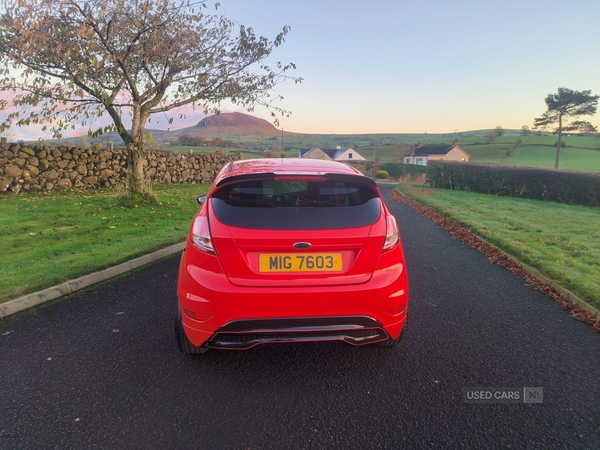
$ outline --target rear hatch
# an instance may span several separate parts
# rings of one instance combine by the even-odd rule
[[[281,176],[238,180],[220,187],[209,199],[208,217],[213,245],[225,273],[232,283],[241,286],[260,286],[277,287],[352,284],[364,283],[370,279],[379,259],[386,234],[386,223],[379,193],[374,183],[362,176]]]

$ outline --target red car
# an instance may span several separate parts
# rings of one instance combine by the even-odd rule
[[[375,182],[348,165],[331,161],[280,158],[232,161],[222,169],[205,197],[198,198],[203,207],[194,219],[181,260],[178,279],[178,299],[175,332],[179,350],[189,354],[203,353],[209,349],[244,350],[259,344],[310,341],[342,341],[354,345],[377,343],[392,345],[400,342],[406,317],[408,297],[407,275],[402,246],[395,218],[388,212]]]

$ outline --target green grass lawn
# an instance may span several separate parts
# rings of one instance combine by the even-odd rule
[[[409,183],[400,183],[398,189],[410,197],[436,209],[469,228],[475,233],[525,263],[536,268],[559,284],[570,290],[597,308],[600,308],[600,208],[588,208],[581,206],[514,198],[494,196],[457,191],[432,189]]]
[[[34,193],[0,196],[0,232],[3,250],[0,254],[0,302],[48,287],[99,270],[106,268],[150,252],[185,240],[192,218],[199,208],[195,198],[207,192],[209,185],[167,185],[153,187],[161,205],[135,205],[120,196],[124,191],[108,189],[88,192]]]

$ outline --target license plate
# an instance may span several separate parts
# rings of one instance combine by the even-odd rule
[[[260,254],[260,272],[338,272],[342,271],[342,257],[341,253],[304,253],[300,254]]]

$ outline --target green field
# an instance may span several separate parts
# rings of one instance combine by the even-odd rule
[[[556,149],[551,145],[556,141],[554,136],[532,136],[522,138],[525,143],[533,140],[533,144],[519,144],[519,139],[514,137],[498,138],[491,144],[483,143],[461,144],[471,158],[470,162],[501,163],[506,165],[527,166],[546,168],[554,168],[554,161]],[[559,168],[565,170],[594,171],[600,171],[600,149],[576,148],[571,146],[562,148],[561,152]],[[402,157],[407,150],[407,144],[395,144],[393,145],[373,145],[354,148],[367,160],[372,161],[402,163]],[[250,149],[218,149],[208,147],[174,146],[169,150],[188,153],[192,148],[197,153],[211,153],[216,150],[228,155],[232,155],[241,153],[243,158],[280,157],[282,153],[278,150],[264,152]],[[600,138],[571,138],[578,139],[577,144],[591,147],[600,142]],[[286,150],[283,157],[297,157],[300,150]],[[543,145],[544,141],[550,145]]]
[[[562,139],[568,147],[600,149],[600,137],[594,137],[584,136],[580,137],[568,136],[563,136]],[[521,137],[522,145],[537,145],[535,144],[546,145],[556,147],[557,137],[555,134],[550,136],[525,136]]]
[[[190,153],[190,150],[193,150],[193,153],[214,153],[218,148],[207,146],[168,146],[163,149],[170,151],[180,153]],[[227,149],[230,151],[239,151],[239,149]]]
[[[317,146],[322,148],[349,147],[354,148],[368,161],[401,163],[403,155],[409,152],[410,145],[417,144],[422,141],[426,144],[452,144],[455,138],[470,156],[470,162],[499,163],[509,165],[554,168],[556,135],[538,135],[523,136],[512,130],[508,130],[506,135],[494,138],[490,143],[489,130],[480,130],[475,132],[439,134],[355,134],[347,135],[285,134],[284,140],[285,148],[284,157],[297,157],[300,151]],[[187,153],[192,149],[196,153],[221,152],[226,155],[236,155],[241,153],[243,158],[281,157],[281,136],[267,136],[263,135],[245,136],[223,134],[220,138],[229,140],[235,145],[246,148],[199,146],[164,146],[162,150]],[[564,136],[565,146],[561,152],[559,168],[567,170],[592,171],[600,171],[600,136]]]
[[[520,146],[512,155],[510,158],[504,161],[505,164],[511,165],[532,166],[544,168],[554,168],[555,161],[556,149],[552,147],[542,146]],[[600,150],[590,150],[567,147],[561,149],[560,156],[559,168],[563,170],[594,171],[600,171]]]
[[[483,144],[488,143],[490,130],[478,130],[466,133],[445,133],[439,134],[417,133],[387,133],[365,134],[308,134],[285,132],[283,138],[284,145],[287,150],[308,149],[313,147],[332,148],[339,146],[343,148],[354,148],[360,152],[364,147],[396,146],[400,144],[417,144],[422,141],[428,144],[446,143],[450,146],[456,137],[461,144]],[[266,135],[262,133],[250,133],[242,136],[228,133],[225,128],[205,137],[206,139],[219,138],[230,141],[237,146],[258,151],[280,151],[282,143],[281,135]],[[495,143],[516,143],[520,137],[513,131],[507,131],[508,135],[496,138]],[[189,152],[190,146],[171,146],[165,145],[166,150]],[[208,147],[201,147],[198,151],[205,151]],[[390,161],[390,157],[386,157],[385,163]],[[182,134],[186,130],[180,130]],[[383,154],[388,153],[384,149]]]
[[[243,158],[255,158],[279,156],[282,155],[280,151],[263,151],[251,149],[237,148],[211,147],[199,146],[173,146],[167,147],[169,151],[181,153],[190,153],[191,149],[195,154],[202,153],[213,153],[218,152],[227,155],[236,155],[241,154]],[[298,157],[300,151],[296,150],[286,150],[284,153],[284,157]]]
[[[493,143],[495,144],[477,145],[461,145],[464,150],[470,155],[470,162],[486,162],[501,163],[514,149],[517,144],[499,143]]]
[[[476,234],[527,264],[538,269],[547,276],[596,307],[600,309],[600,208],[588,208],[582,206],[515,198],[494,196],[457,191],[432,189],[409,183],[400,183],[398,189],[410,197],[436,209],[472,230]]]
[[[470,156],[470,162],[501,163],[506,165],[527,166],[546,168],[554,168],[556,136],[504,136],[494,139],[493,143],[488,143],[481,137],[476,137],[461,139],[459,143]],[[592,171],[600,171],[600,137],[565,137],[566,146],[561,151],[559,168],[565,170]],[[357,147],[356,150],[369,161],[373,161],[377,157],[380,162],[402,162],[401,156],[408,146],[389,145],[387,146],[375,146]],[[425,142],[429,144],[452,144],[451,140],[437,139]]]
[[[458,140],[461,146],[490,144],[489,137],[487,136],[478,136],[476,137],[459,137]],[[496,144],[515,145],[519,142],[520,138],[519,136],[503,136],[501,137],[497,137],[493,139],[492,144]],[[446,144],[450,145],[453,143],[453,139],[430,139],[432,140],[422,141],[426,144]]]
[[[355,150],[368,161],[373,161],[378,160],[382,163],[390,162],[397,163],[402,163],[405,150],[399,145],[381,145],[379,146],[374,146],[356,147]]]
[[[514,137],[498,138],[492,144],[471,143],[460,144],[471,157],[469,162],[477,162],[500,163],[508,165],[537,167],[544,168],[554,168],[556,149],[556,136],[523,136],[515,141]],[[600,137],[570,137],[566,136],[565,141],[567,146],[562,148],[560,155],[559,168],[563,170],[594,171],[600,171]]]

